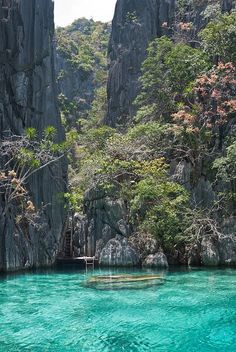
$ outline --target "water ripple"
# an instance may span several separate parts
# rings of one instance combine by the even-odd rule
[[[86,280],[90,275],[86,276],[83,272],[73,272],[61,273],[56,272],[11,276],[6,279],[0,279],[0,352],[143,352],[232,352],[236,351],[236,270],[195,270],[193,271],[173,271],[168,273],[162,285],[154,285],[136,290],[127,287],[122,290],[91,289],[85,285]],[[111,274],[111,271],[99,271],[95,274]]]

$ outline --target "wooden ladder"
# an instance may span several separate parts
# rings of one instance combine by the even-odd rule
[[[66,231],[65,238],[65,257],[72,257],[72,233],[71,229],[69,229]]]

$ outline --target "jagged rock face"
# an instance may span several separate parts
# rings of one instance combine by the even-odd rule
[[[86,216],[87,240],[87,253],[90,255],[95,255],[99,257],[101,249],[105,246],[108,241],[116,236],[117,233],[123,236],[128,236],[130,232],[129,226],[126,220],[127,218],[127,209],[123,200],[110,197],[106,196],[103,190],[95,189],[93,188],[86,193],[85,198],[86,210],[85,208]]]
[[[228,12],[232,10],[234,7],[235,9],[235,1],[233,0],[222,0],[222,9],[224,12]]]
[[[16,134],[22,134],[24,129],[28,127],[35,127],[39,134],[48,126],[54,126],[58,134],[58,141],[62,140],[64,136],[59,116],[57,104],[57,94],[55,82],[53,38],[54,34],[53,5],[52,0],[0,0],[0,130],[1,137],[7,129]],[[41,220],[42,225],[39,232],[29,226],[27,232],[15,225],[14,216],[5,218],[0,216],[0,270],[15,270],[29,267],[53,264],[60,242],[60,238],[65,216],[64,204],[61,195],[65,191],[66,177],[66,162],[62,161],[52,167],[44,169],[30,180],[28,186],[34,202],[38,208],[45,204],[45,210]],[[4,205],[0,203],[0,214]]]
[[[151,234],[147,233],[135,233],[129,237],[129,243],[135,250],[139,255],[140,259],[143,261],[148,255],[152,254],[156,254],[159,250],[159,246],[157,241]]]
[[[67,98],[69,102],[74,102],[78,108],[77,114],[76,118],[79,118],[81,114],[88,110],[91,106],[92,102],[94,98],[94,92],[97,87],[95,83],[95,79],[93,71],[87,73],[80,69],[74,68],[72,64],[57,50],[56,55],[56,68],[58,88],[59,94],[63,94]]]
[[[227,235],[227,234],[220,238],[212,238],[208,236],[204,236],[201,242],[197,245],[193,246],[190,250],[188,254],[188,264],[191,266],[198,266],[200,265],[217,267],[216,266],[236,266],[236,239],[235,234]]]
[[[112,25],[112,32],[110,40],[108,53],[110,64],[107,90],[108,96],[108,113],[104,122],[113,127],[122,124],[126,125],[135,113],[136,109],[134,102],[140,87],[139,80],[141,72],[141,65],[146,56],[146,50],[149,43],[154,38],[170,34],[169,30],[166,29],[161,25],[166,22],[169,28],[174,20],[178,3],[178,0],[118,0]],[[206,23],[206,20],[202,14],[209,2],[207,1],[197,3],[194,11],[187,12],[184,21],[193,23],[195,30],[193,38]],[[234,5],[232,0],[221,0],[222,11],[230,11]]]
[[[111,30],[111,23],[96,22],[91,19],[80,18],[76,20],[69,26],[63,28],[59,27],[56,31],[56,56],[55,61],[58,89],[61,100],[65,100],[64,105],[71,106],[68,112],[64,112],[66,120],[70,126],[76,127],[79,118],[87,118],[96,94],[96,90],[104,86],[107,72],[106,61],[108,42]]]
[[[132,103],[137,95],[139,87],[138,80],[140,76],[141,65],[146,55],[146,49],[150,40],[163,34],[163,30],[161,26],[164,21],[169,24],[173,16],[175,8],[175,0],[118,0],[112,25],[112,32],[109,45],[109,55],[110,63],[108,85],[108,114],[106,119],[106,123],[111,126],[115,126],[127,122],[128,116],[132,116],[135,112],[135,108]]]
[[[155,254],[151,254],[145,258],[144,263],[143,261],[143,266],[149,268],[168,268],[168,263],[167,258],[163,252],[159,252]]]
[[[127,238],[117,235],[116,237],[108,241],[108,242],[104,248],[102,249],[99,260],[99,264],[105,266],[116,266],[121,267],[136,266],[138,265],[140,260],[138,255],[135,251],[128,243],[128,242]]]
[[[169,27],[174,19],[178,1],[140,0],[118,0],[112,26],[112,32],[109,47],[110,66],[108,84],[108,114],[105,122],[111,126],[127,125],[133,117],[135,113],[135,108],[134,101],[139,91],[139,79],[141,72],[141,65],[146,56],[146,49],[150,40],[165,34],[170,34],[161,26],[166,21]],[[236,223],[235,219],[225,219],[228,221],[227,226],[222,224],[222,232],[227,235],[224,239],[218,240],[214,243],[204,241],[193,248],[189,258],[185,258],[185,254],[180,260],[179,255],[172,259],[174,264],[188,262],[192,265],[235,265],[235,231]],[[204,207],[211,207],[217,198],[217,193],[223,185],[214,185],[210,176],[203,162],[194,168],[192,164],[184,161],[177,164],[173,161],[171,164],[171,174],[175,176],[175,180],[184,185],[190,193],[193,204],[200,204]],[[186,12],[183,20],[187,22],[192,22],[194,30],[193,39],[195,38],[200,29],[204,27],[207,23],[208,19],[204,16],[204,12],[209,4],[214,4],[208,0],[199,2],[193,11]],[[231,0],[222,0],[220,3],[223,12],[230,12],[235,6],[235,1]],[[227,137],[234,127],[235,122],[231,121],[224,134],[223,138]]]
[[[201,244],[201,256],[202,264],[208,266],[215,266],[219,265],[220,261],[220,259],[219,252],[217,247],[217,243],[211,239],[207,237],[204,237]]]
[[[172,162],[171,165],[170,172],[173,176],[173,180],[183,185],[189,191],[191,198],[192,203],[198,204],[202,204],[202,206],[206,207],[212,206],[217,197],[216,194],[216,189],[214,189],[209,176],[203,170],[203,166],[199,165],[195,169],[190,162],[184,161],[178,162]],[[194,178],[194,183],[193,180],[193,176]]]

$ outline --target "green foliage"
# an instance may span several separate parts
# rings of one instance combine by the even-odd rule
[[[76,128],[79,132],[82,123],[85,128],[96,125],[103,119],[106,113],[106,93],[107,71],[107,55],[108,43],[111,26],[109,23],[96,22],[82,18],[77,20],[70,26],[63,28],[58,28],[56,32],[57,50],[62,57],[67,61],[69,76],[73,74],[79,76],[79,79],[87,84],[89,92],[84,91],[76,88],[72,97],[68,98],[62,94],[59,95],[59,101],[62,120],[67,131],[71,128]],[[67,72],[60,71],[57,79],[59,83],[66,79]]]
[[[200,5],[201,5],[207,1],[204,0],[177,0],[176,3],[178,17],[181,19],[184,18],[184,17],[186,14],[187,13],[194,10]]]
[[[205,10],[204,10],[202,14],[205,19],[213,21],[217,20],[221,15],[221,2],[218,0],[217,0],[212,3],[208,4],[208,5]]]
[[[83,193],[78,190],[79,189],[73,188],[70,191],[70,192],[65,193],[64,196],[70,209],[76,212],[78,212],[82,211],[83,203]]]
[[[25,138],[24,143],[26,146],[21,146],[16,156],[15,157],[19,164],[21,168],[37,169],[43,164],[44,160],[41,160],[40,156],[45,155],[45,151],[47,151],[50,158],[53,154],[53,153],[62,152],[62,146],[54,142],[57,134],[56,128],[52,126],[48,126],[44,129],[43,136],[39,137],[36,129],[31,127],[25,130]]]
[[[20,148],[17,158],[21,167],[36,168],[38,168],[40,165],[40,160],[38,159],[33,151],[28,149],[24,147]]]
[[[89,129],[87,133],[83,136],[82,134],[81,136],[81,140],[86,146],[90,152],[96,151],[104,149],[107,141],[115,132],[116,131],[112,128],[104,125],[104,126],[99,127],[97,128]]]
[[[227,183],[228,183],[232,182],[236,180],[236,142],[235,140],[232,144],[227,147],[225,156],[222,156],[214,160],[213,167],[217,172],[217,175],[218,179],[222,180]]]
[[[57,30],[57,44],[59,50],[72,66],[75,71],[79,70],[85,74],[84,79],[90,79],[95,90],[88,93],[94,93],[92,104],[81,113],[81,107],[76,100],[72,101],[61,95],[60,97],[60,107],[62,114],[62,118],[65,122],[67,143],[75,145],[69,155],[70,168],[69,168],[70,190],[66,196],[70,207],[77,211],[82,211],[82,201],[84,193],[92,184],[101,165],[104,155],[103,150],[107,141],[115,132],[110,127],[102,126],[102,122],[106,113],[107,105],[106,85],[107,77],[107,50],[110,31],[110,24],[92,21],[94,20],[79,19],[66,28]]]
[[[0,187],[2,196],[4,200],[5,213],[8,213],[10,204],[14,205],[14,219],[20,224],[21,220],[26,224],[30,224],[33,226],[37,226],[37,220],[39,213],[30,198],[30,196],[26,186],[29,178],[44,168],[56,163],[59,159],[63,157],[65,150],[59,149],[59,144],[55,144],[53,141],[56,136],[56,129],[49,125],[45,130],[43,134],[37,134],[37,131],[31,127],[26,129],[23,135],[12,136],[2,139],[0,145],[0,154],[5,157],[2,161],[0,173]]]
[[[39,136],[36,129],[31,127],[26,129],[25,134],[24,144],[19,150],[15,158],[18,162],[21,168],[30,170],[31,169],[37,169],[46,163],[54,160],[54,158],[56,159],[57,155],[66,153],[71,146],[71,141],[56,143],[55,141],[57,137],[57,129],[53,126],[47,126],[44,130],[43,135]]]
[[[77,109],[77,106],[75,102],[71,101],[69,101],[67,97],[63,94],[61,92],[58,97],[59,105],[61,113],[63,113],[63,115],[67,116],[71,114],[75,114]]]
[[[181,214],[188,201],[188,196],[184,188],[176,183],[169,180],[168,166],[164,158],[158,155],[159,148],[168,129],[167,125],[163,125],[155,122],[147,124],[139,124],[129,129],[125,134],[119,133],[113,129],[105,126],[97,128],[89,129],[79,137],[79,144],[76,150],[76,156],[78,168],[78,172],[72,171],[71,177],[72,185],[71,198],[67,196],[73,208],[82,211],[82,196],[87,189],[91,187],[98,189],[102,189],[105,195],[124,199],[130,212],[129,216],[135,227],[141,230],[145,229],[154,235],[163,246],[167,247],[176,241],[182,227],[181,223],[182,219]]]
[[[220,61],[227,62],[236,62],[236,12],[233,12],[229,15],[222,15],[217,19],[209,23],[206,27],[200,34],[200,38],[202,39],[202,45],[207,54],[212,58],[216,58]]]
[[[87,124],[88,124],[87,128],[101,125],[107,112],[107,95],[106,86],[104,85],[95,90],[94,100],[93,101],[91,105],[91,108],[88,115],[88,120]]]
[[[136,186],[132,203],[131,210],[133,218],[138,220],[141,223],[140,230],[147,231],[156,237],[161,245],[166,249],[171,249],[178,242],[177,238],[183,233],[184,226],[183,222],[184,212],[187,208],[188,204],[188,193],[183,187],[173,182],[148,177],[140,182]]]
[[[106,67],[106,53],[110,30],[110,24],[99,22],[82,18],[77,20],[70,26],[63,28],[58,28],[56,32],[57,46],[59,51],[71,64],[75,69],[84,71],[84,73],[91,73],[95,71],[99,68],[104,70]]]
[[[55,137],[57,132],[56,128],[52,126],[47,126],[44,130],[44,136],[46,140],[54,140]]]
[[[159,77],[161,73],[161,69],[165,68],[165,58],[168,53],[174,48],[173,42],[168,37],[164,36],[163,37],[156,39],[150,43],[147,50],[148,54],[142,66],[142,75],[141,80],[143,91],[146,99],[149,93],[154,94],[157,88],[158,88],[157,83],[159,83]]]
[[[179,103],[180,95],[182,94],[181,100],[184,100],[183,91],[187,96],[189,93],[189,88],[198,74],[209,67],[209,63],[206,56],[200,49],[195,49],[185,44],[180,43],[175,45],[168,37],[164,36],[154,40],[149,46],[148,51],[148,55],[142,66],[141,91],[136,100],[136,104],[140,107],[136,117],[137,121],[145,121],[158,119],[163,120],[169,120],[169,116],[176,108]]]
[[[168,128],[168,125],[155,122],[151,122],[147,124],[138,124],[132,128],[128,129],[127,134],[128,138],[132,139],[133,140],[142,140],[146,143],[150,143],[152,140],[155,144],[161,137],[162,139]]]
[[[26,130],[26,134],[27,138],[31,139],[29,140],[35,139],[36,135],[37,137],[37,132],[35,128],[29,127],[31,128],[27,128]]]
[[[215,160],[215,143],[219,133],[220,121],[216,116],[221,115],[222,123],[226,123],[228,115],[234,116],[236,103],[232,87],[234,80],[234,68],[232,64],[214,66],[209,57],[209,51],[206,46],[208,33],[203,31],[201,35],[204,43],[204,50],[179,42],[175,42],[165,36],[155,40],[149,44],[147,57],[142,66],[141,90],[136,100],[138,111],[133,125],[122,132],[102,125],[102,119],[106,112],[106,90],[104,84],[96,90],[96,98],[88,115],[89,119],[81,121],[81,128],[75,140],[75,146],[73,154],[73,168],[70,168],[71,192],[66,196],[73,208],[83,212],[85,190],[92,188],[103,191],[104,196],[124,199],[127,209],[127,216],[135,230],[152,233],[164,249],[170,250],[180,244],[195,241],[214,221],[204,218],[202,209],[191,209],[189,195],[185,188],[175,180],[182,180],[183,176],[177,166],[174,174],[175,165],[181,165],[187,162],[191,167],[192,176],[190,181],[193,186],[199,177],[199,169],[207,170],[208,178],[212,162],[218,178],[230,183],[235,181],[236,149],[234,140],[227,149],[226,155]],[[188,7],[190,12],[193,7],[201,5],[202,1],[179,1],[179,9]],[[223,16],[208,25],[207,30],[221,21]],[[129,14],[127,21],[136,22],[135,15]],[[225,30],[223,26],[219,31],[223,37]],[[188,238],[189,227],[193,235]],[[216,177],[212,171],[212,178]]]
[[[177,44],[166,56],[165,63],[169,71],[169,80],[171,83],[171,87],[173,92],[180,94],[187,91],[188,88],[199,74],[210,67],[207,57],[201,50],[192,48],[188,45],[184,44]]]

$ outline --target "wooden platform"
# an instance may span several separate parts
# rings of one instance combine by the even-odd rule
[[[98,259],[95,259],[95,257],[58,257],[56,263],[58,265],[79,265],[77,266],[86,269],[86,267],[93,267],[93,268],[98,266]]]

